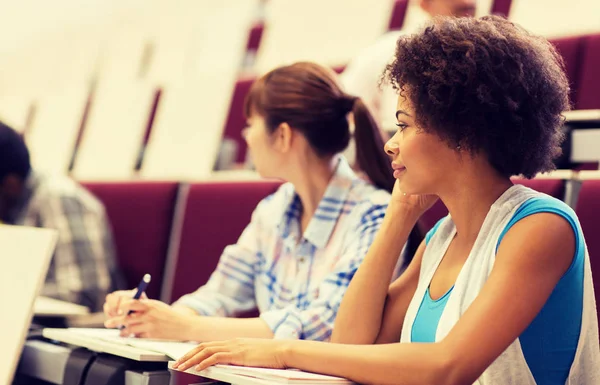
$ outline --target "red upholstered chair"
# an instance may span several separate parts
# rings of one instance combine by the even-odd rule
[[[390,30],[400,30],[403,26],[405,19],[407,9],[408,5],[408,0],[396,0],[393,7],[389,27]]]
[[[596,34],[585,37],[584,49],[582,61],[581,74],[575,108],[579,109],[600,109],[600,34]]]
[[[494,15],[500,15],[498,16],[508,17],[512,3],[512,0],[494,0],[492,4],[492,9],[491,7],[490,13]]]
[[[568,37],[551,40],[564,60],[566,72],[571,88],[570,97],[571,103],[575,104],[578,109],[577,102],[579,95],[579,89],[581,85],[580,81],[583,58],[585,38],[582,36],[576,36],[574,37]]]
[[[584,180],[581,187],[576,208],[576,212],[580,221],[586,241],[590,258],[592,273],[594,280],[595,294],[597,302],[600,297],[600,179]],[[598,307],[598,315],[600,319],[600,307]]]
[[[417,226],[420,232],[424,237],[431,228],[442,218],[448,215],[448,210],[441,200],[438,200],[431,208],[420,217],[417,223]]]
[[[257,23],[251,28],[247,45],[247,51],[257,51],[260,45],[261,38],[265,27],[263,22]]]
[[[244,182],[215,182],[195,183],[191,185],[188,193],[179,247],[175,264],[173,280],[171,284],[170,298],[164,298],[173,301],[205,284],[217,265],[223,250],[227,245],[234,244],[250,221],[252,212],[261,200],[277,190],[281,182],[267,181],[246,181]]]
[[[530,188],[537,191],[544,193],[560,200],[564,200],[565,188],[565,181],[561,179],[549,179],[539,178],[528,180],[529,179],[514,178],[513,181],[516,184],[520,184]]]
[[[115,240],[118,263],[129,288],[135,288],[144,274],[149,273],[152,277],[152,281],[148,288],[147,293],[150,298],[159,298],[166,258],[178,189],[178,182],[124,182],[108,183],[95,182],[82,184],[104,203],[112,227]]]
[[[247,147],[246,143],[242,136],[242,131],[246,126],[246,121],[243,109],[245,99],[252,85],[256,79],[252,76],[247,78],[238,80],[235,87],[224,132],[224,137],[227,138],[232,139],[238,144],[237,162],[243,163],[246,157]]]

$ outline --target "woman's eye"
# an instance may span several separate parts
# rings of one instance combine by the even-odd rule
[[[399,129],[401,132],[405,130],[408,126],[407,124],[401,123],[397,123],[396,126],[400,128]]]

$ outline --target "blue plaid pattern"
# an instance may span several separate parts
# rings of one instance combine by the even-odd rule
[[[276,192],[259,203],[253,214],[252,219],[236,244],[225,248],[217,268],[207,283],[195,292],[182,297],[176,304],[190,307],[202,315],[219,316],[230,316],[256,308],[261,312],[260,316],[272,330],[276,338],[329,340],[335,317],[345,291],[368,250],[382,222],[390,195],[386,192],[375,188],[360,178],[353,172],[345,159],[340,156],[336,170],[313,217],[303,234],[300,233],[301,202],[292,185],[285,184]]]

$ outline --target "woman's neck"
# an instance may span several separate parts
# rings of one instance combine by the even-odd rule
[[[489,170],[473,170],[470,172],[465,172],[458,175],[452,180],[444,191],[439,194],[441,199],[448,209],[451,215],[457,231],[457,237],[461,238],[463,241],[474,242],[479,234],[481,227],[491,207],[503,193],[511,187],[512,183],[509,178],[498,175],[496,172],[489,172]]]
[[[337,164],[337,158],[325,160],[319,159],[310,159],[305,160],[294,177],[288,179],[294,186],[302,204],[301,223],[301,230],[304,232],[324,195],[328,185],[335,171]]]

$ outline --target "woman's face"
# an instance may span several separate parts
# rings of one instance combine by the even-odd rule
[[[280,161],[281,153],[275,149],[273,134],[268,131],[264,118],[257,114],[255,114],[248,119],[248,126],[244,132],[244,137],[247,144],[254,165],[258,173],[264,177],[279,177],[278,173]]]
[[[450,178],[456,168],[460,166],[459,153],[456,149],[452,149],[435,134],[427,132],[429,130],[415,126],[415,114],[410,102],[406,97],[399,95],[396,114],[398,129],[391,139],[385,144],[385,151],[390,156],[394,170],[394,177],[399,180],[401,191],[411,194],[436,194],[439,190],[439,184]]]

